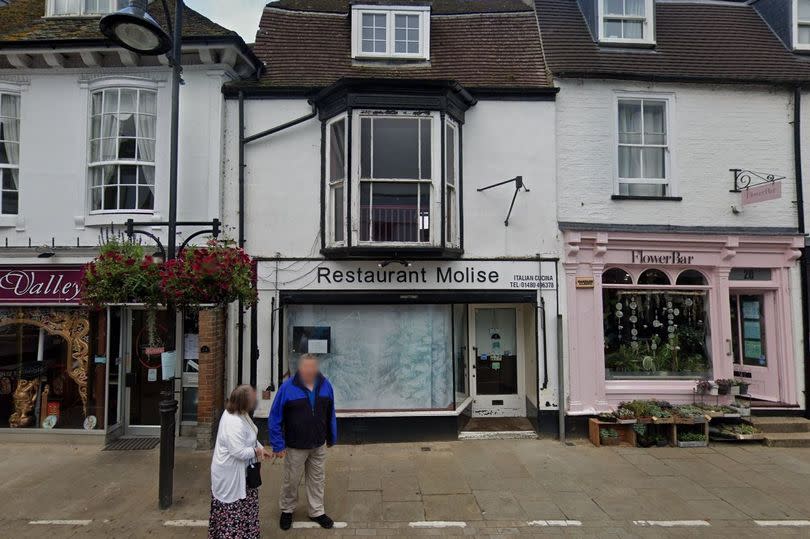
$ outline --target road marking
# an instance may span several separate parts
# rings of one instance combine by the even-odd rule
[[[86,526],[92,523],[92,520],[37,520],[35,521],[30,521],[29,524],[32,525],[54,525],[77,526]]]
[[[298,522],[293,522],[292,527],[295,529],[301,529],[322,528],[317,522],[297,521]],[[345,522],[334,522],[333,527],[336,529],[347,528],[348,524]]]
[[[777,527],[782,526],[805,527],[810,526],[810,520],[757,520],[753,521],[759,526],[764,527]]]
[[[582,522],[577,520],[536,520],[532,521],[528,521],[526,525],[533,527],[575,527],[582,526]]]
[[[410,522],[408,527],[415,528],[464,528],[468,525],[466,522],[456,521],[418,521],[414,522]]]
[[[210,521],[206,520],[172,520],[164,522],[164,526],[173,527],[208,527]]]
[[[708,521],[702,520],[679,520],[665,521],[643,520],[632,521],[636,526],[646,526],[669,527],[706,527],[711,525]]]

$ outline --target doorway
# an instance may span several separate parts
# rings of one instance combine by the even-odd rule
[[[166,311],[148,311],[141,309],[125,309],[121,318],[122,329],[120,347],[124,358],[125,380],[124,410],[125,434],[139,436],[158,436],[160,429],[159,403],[163,391],[172,389],[171,382],[163,381],[161,361],[161,356],[167,341],[169,324]]]
[[[730,295],[730,309],[732,336],[731,349],[734,365],[734,374],[735,378],[750,382],[748,392],[751,398],[775,402],[780,401],[779,359],[776,352],[776,344],[773,332],[775,325],[775,295],[773,291],[741,291],[733,290]]]
[[[525,378],[525,354],[522,309],[514,305],[473,305],[469,307],[472,326],[469,335],[472,354],[471,391],[473,399],[472,413],[473,417],[526,417]]]

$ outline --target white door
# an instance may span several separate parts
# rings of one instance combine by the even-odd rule
[[[473,352],[471,376],[471,386],[473,398],[473,417],[526,417],[525,380],[522,310],[513,305],[475,305],[470,307],[470,317],[473,321],[470,333],[470,348]]]

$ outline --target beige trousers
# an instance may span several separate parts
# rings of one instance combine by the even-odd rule
[[[324,514],[325,465],[327,450],[325,444],[317,448],[306,450],[287,448],[285,457],[283,461],[283,469],[281,490],[279,504],[281,511],[287,513],[293,513],[296,507],[298,499],[298,488],[304,473],[308,505],[308,515],[314,518]]]

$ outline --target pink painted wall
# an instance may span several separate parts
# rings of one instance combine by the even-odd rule
[[[605,379],[601,275],[606,268],[621,267],[636,279],[643,270],[652,267],[665,271],[673,284],[680,272],[688,268],[700,270],[708,279],[713,379],[734,378],[734,367],[731,346],[730,291],[738,289],[769,292],[773,298],[773,309],[767,321],[768,333],[769,376],[772,372],[782,402],[797,403],[797,389],[794,364],[803,358],[794,357],[793,318],[790,299],[792,293],[789,278],[789,269],[796,265],[803,239],[797,236],[737,236],[686,234],[647,234],[616,232],[569,232],[564,233],[565,249],[564,267],[568,318],[566,322],[569,375],[569,392],[568,413],[575,415],[592,414],[613,409],[619,402],[640,398],[655,398],[677,403],[692,402],[695,380],[669,379]],[[771,281],[729,281],[730,271],[734,267],[771,269]],[[593,277],[594,288],[576,288],[577,277]],[[653,257],[654,262],[640,264],[638,250]]]

